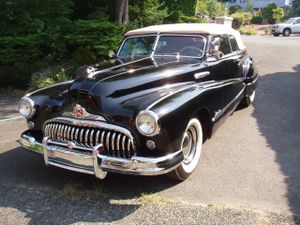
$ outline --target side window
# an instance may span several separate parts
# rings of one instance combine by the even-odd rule
[[[300,24],[300,19],[297,19],[295,22],[295,24]]]
[[[220,37],[220,44],[219,51],[220,51],[225,55],[230,54],[231,52],[231,48],[228,37],[227,35],[223,35],[221,36]]]
[[[231,46],[233,52],[240,50],[239,49],[237,42],[234,36],[230,35],[229,37]]]

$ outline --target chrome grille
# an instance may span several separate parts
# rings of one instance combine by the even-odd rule
[[[106,155],[124,158],[129,158],[135,155],[135,144],[133,139],[129,132],[123,128],[113,125],[105,124],[101,124],[105,126],[103,126],[98,122],[89,121],[89,123],[81,122],[72,119],[60,118],[56,118],[45,123],[43,132],[45,136],[49,137],[52,141],[66,142],[70,141],[78,145],[83,147],[92,148],[101,143],[104,147],[104,154]]]

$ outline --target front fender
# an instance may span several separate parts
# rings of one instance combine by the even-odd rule
[[[32,130],[41,130],[44,122],[45,121],[60,114],[68,103],[70,99],[68,91],[73,81],[67,81],[65,82],[59,83],[48,87],[37,90],[26,95],[26,97],[30,98],[34,101],[34,105],[36,112],[30,120],[35,124]]]
[[[201,110],[206,110],[208,113],[209,123],[212,123],[214,112],[218,110],[222,104],[222,100],[220,97],[220,89],[221,83],[216,81],[211,82],[207,82],[200,84],[197,83],[168,96],[163,98],[150,106],[148,109],[154,111],[159,117],[159,121],[161,128],[160,134],[152,138],[156,143],[158,148],[162,151],[174,151],[180,149],[182,138],[189,120],[194,117],[198,117]]]

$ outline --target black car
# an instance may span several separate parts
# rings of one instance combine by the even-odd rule
[[[21,134],[21,144],[26,148],[42,154],[47,165],[94,175],[99,178],[104,178],[108,172],[138,175],[158,175],[167,173],[180,180],[186,179],[195,169],[200,159],[202,144],[206,139],[211,137],[218,125],[240,105],[248,106],[253,102],[258,78],[257,64],[248,54],[238,32],[224,25],[210,24],[173,24],[146,27],[126,33],[121,45],[114,59],[96,65],[80,67],[77,71],[75,80],[57,84],[28,94],[19,101],[19,112],[26,117],[29,129]]]

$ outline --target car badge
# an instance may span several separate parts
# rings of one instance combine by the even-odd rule
[[[67,147],[71,150],[75,147],[75,143],[74,143],[70,141],[68,142],[67,143]]]
[[[85,108],[78,104],[77,103],[73,109],[73,115],[78,118],[85,117],[89,115],[86,111]]]

